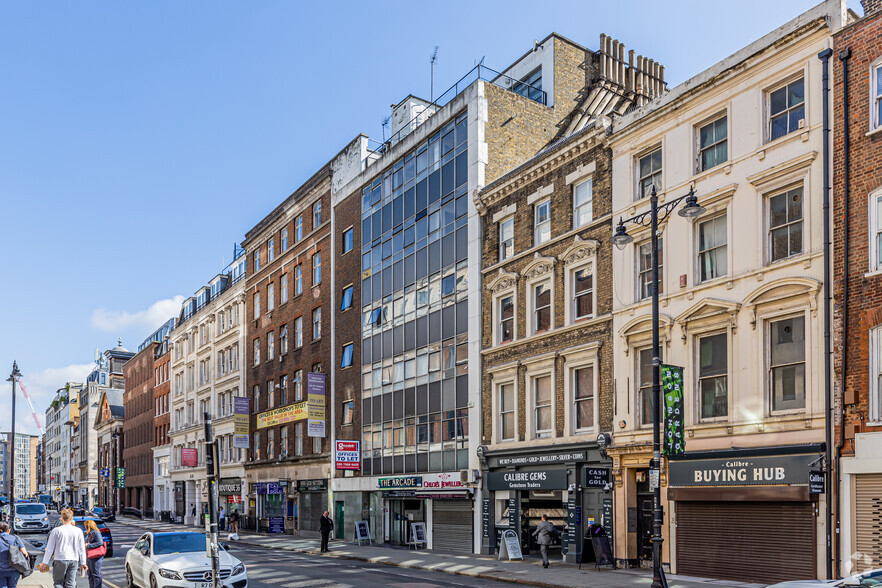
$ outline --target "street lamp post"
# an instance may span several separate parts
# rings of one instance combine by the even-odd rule
[[[113,469],[109,478],[111,486],[111,495],[113,506],[112,513],[117,514],[119,505],[118,496],[117,470],[118,468],[118,447],[120,434],[118,429],[114,429],[111,434],[113,446]]]
[[[648,220],[651,234],[651,285],[652,333],[652,410],[653,452],[650,479],[653,486],[653,533],[652,537],[653,577],[652,588],[666,588],[667,584],[661,565],[661,556],[663,516],[661,501],[660,476],[661,466],[661,439],[660,404],[661,398],[660,375],[661,356],[660,351],[658,229],[659,218],[667,218],[680,203],[685,201],[685,206],[677,213],[688,220],[693,221],[706,211],[698,205],[693,186],[687,194],[662,204],[659,208],[657,190],[653,186],[650,198],[650,210],[626,219],[620,219],[611,242],[621,250],[635,239],[626,233],[625,224],[634,224],[645,226]]]
[[[18,368],[16,360],[14,361],[12,371],[8,379],[12,384],[12,402],[11,407],[12,411],[11,422],[11,427],[10,456],[8,466],[9,476],[9,505],[8,520],[10,528],[14,528],[13,524],[15,513],[15,481],[16,453],[15,422],[16,410],[15,406],[16,398],[16,381],[22,375]]]

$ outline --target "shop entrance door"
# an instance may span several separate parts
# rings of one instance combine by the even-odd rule
[[[345,539],[344,524],[344,502],[340,501],[335,501],[335,535],[337,539]]]
[[[390,543],[394,545],[408,545],[410,541],[412,532],[411,523],[416,522],[425,522],[425,501],[421,499],[395,499],[389,501],[390,523]]]
[[[638,553],[638,560],[645,561],[652,561],[652,541],[651,541],[653,530],[653,495],[641,495],[637,495],[637,504],[638,514],[637,527],[638,541],[637,545]]]

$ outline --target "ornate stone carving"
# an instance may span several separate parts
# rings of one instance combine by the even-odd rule
[[[530,280],[544,275],[553,271],[555,259],[548,257],[541,257],[537,251],[533,260],[524,268],[523,273],[525,279]]]
[[[557,258],[565,264],[572,264],[594,256],[600,244],[599,241],[592,239],[583,240],[577,234],[572,245]]]

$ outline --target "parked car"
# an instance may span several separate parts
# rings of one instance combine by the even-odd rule
[[[882,568],[857,574],[840,580],[801,580],[784,582],[768,586],[767,588],[817,588],[821,586],[826,586],[839,588],[854,587],[882,587]]]
[[[17,503],[15,507],[13,523],[13,532],[45,532],[49,530],[50,526],[48,513],[45,505],[40,503]]]
[[[101,507],[95,506],[91,511],[93,516],[102,520],[111,522],[115,521],[115,517],[113,512],[109,509]]]
[[[141,536],[127,553],[125,567],[127,588],[138,586],[153,588],[158,588],[187,586],[193,588],[212,588],[212,578],[211,561],[206,556],[206,537],[204,533],[192,532],[166,532],[162,533],[147,533]],[[225,588],[247,588],[246,565],[222,548],[220,552],[220,574]]]
[[[105,542],[107,550],[105,557],[113,557],[113,541],[111,532],[103,520],[90,516],[79,517],[75,516],[74,521],[77,527],[81,529],[85,536],[85,521],[90,519],[94,521]],[[62,521],[59,519],[55,525],[56,527],[61,525]]]

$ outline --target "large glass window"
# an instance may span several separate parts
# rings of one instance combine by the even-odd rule
[[[294,330],[294,342],[295,348],[301,347],[303,343],[303,336],[302,317],[298,317],[293,320]]]
[[[294,269],[294,295],[296,296],[302,294],[303,289],[303,285],[302,272],[303,274],[302,264],[298,264]]]
[[[873,119],[870,124],[874,128],[879,128],[882,124],[882,66],[873,66],[873,74],[871,82],[871,109],[873,113]]]
[[[313,337],[312,337],[314,341],[320,339],[322,330],[321,327],[321,307],[312,310],[312,315]]]
[[[590,317],[594,315],[593,278],[593,265],[576,270],[573,274],[573,286],[574,290],[573,294],[574,314],[576,320]]]
[[[273,261],[275,254],[274,239],[270,238],[267,243],[267,253],[268,251],[267,259],[268,264]]]
[[[295,220],[295,230],[294,237],[295,243],[300,241],[303,237],[303,216],[299,215]]]
[[[534,410],[534,434],[535,438],[548,438],[552,436],[553,419],[552,408],[552,380],[550,375],[533,378]]]
[[[701,418],[710,419],[728,416],[728,376],[727,333],[720,333],[699,338],[699,369],[698,378],[701,407]]]
[[[770,261],[776,261],[802,253],[803,247],[803,225],[802,186],[771,197],[769,201],[769,239]]]
[[[274,342],[274,333],[270,331],[267,335],[267,359],[270,360],[274,359],[274,351],[275,347]]]
[[[267,287],[267,310],[271,312],[274,308],[274,283],[270,282]]]
[[[660,192],[662,185],[662,149],[659,148],[639,158],[638,159],[638,190],[636,196],[637,200],[650,196],[652,191],[653,186]]]
[[[653,405],[652,392],[653,369],[652,360],[652,348],[647,348],[639,351],[637,356],[638,360],[637,372],[638,392],[638,402],[640,407],[641,425],[648,425],[652,423],[652,403]],[[659,407],[659,414],[661,419],[661,407]],[[660,356],[663,354],[660,349]]]
[[[320,200],[313,203],[313,230],[317,229],[321,225],[322,219],[322,205]]]
[[[805,104],[804,79],[799,79],[783,86],[769,93],[770,139],[774,140],[800,128],[800,121],[805,119]]]
[[[573,398],[574,431],[583,431],[594,427],[594,366],[589,366],[573,370],[574,379],[573,384],[574,393]]]
[[[499,257],[500,261],[510,258],[514,253],[514,218],[510,218],[499,223]]]
[[[282,252],[286,251],[288,247],[288,226],[282,228],[280,234],[281,248]]]
[[[506,384],[499,386],[499,393],[500,427],[499,431],[500,441],[507,441],[514,440],[515,436],[515,405],[514,384]]]
[[[870,197],[869,205],[870,209],[870,269],[873,271],[882,269],[882,193],[876,193]]]
[[[878,325],[869,330],[869,405],[870,421],[876,423],[882,421],[882,325]]]
[[[342,246],[344,254],[352,250],[354,246],[354,233],[352,228],[346,229],[343,234],[343,239]]]
[[[769,322],[769,378],[773,411],[805,409],[805,338],[804,317],[800,316]]]
[[[550,204],[550,200],[547,200],[534,205],[534,245],[539,245],[548,241],[551,237]]]
[[[542,70],[540,66],[511,87],[512,91],[532,100],[544,103],[542,88]]]
[[[280,329],[280,333],[279,337],[280,341],[280,354],[283,355],[287,353],[288,349],[288,325],[283,325]]]
[[[580,227],[589,223],[593,218],[593,213],[592,180],[589,179],[574,186],[573,191],[573,223],[574,227]]]
[[[652,296],[652,271],[651,242],[647,242],[639,245],[638,256],[638,294],[640,299],[648,298]],[[663,238],[658,238],[658,280],[659,294],[664,293],[663,282]]]
[[[322,276],[321,271],[321,253],[317,253],[312,256],[312,261],[313,273],[312,282],[313,286],[317,285],[321,283]]]
[[[288,298],[288,275],[289,274],[285,273],[281,275],[280,279],[281,293],[280,291],[281,299],[281,303],[283,304],[287,302]]]
[[[699,171],[708,170],[726,161],[728,157],[727,116],[724,116],[699,128]]]
[[[255,319],[259,318],[261,313],[261,307],[260,292],[255,292],[253,296],[253,315]]]
[[[512,294],[499,300],[499,315],[500,319],[499,332],[499,342],[502,343],[512,341],[514,337],[514,298]]]
[[[727,275],[727,217],[723,215],[699,224],[699,279],[703,282]]]
[[[342,293],[341,310],[346,310],[351,308],[352,304],[353,286],[350,285],[344,288]]]
[[[551,326],[552,315],[551,310],[551,288],[550,283],[546,282],[533,286],[533,300],[534,306],[533,310],[534,320],[534,332],[537,333],[548,330]]]

